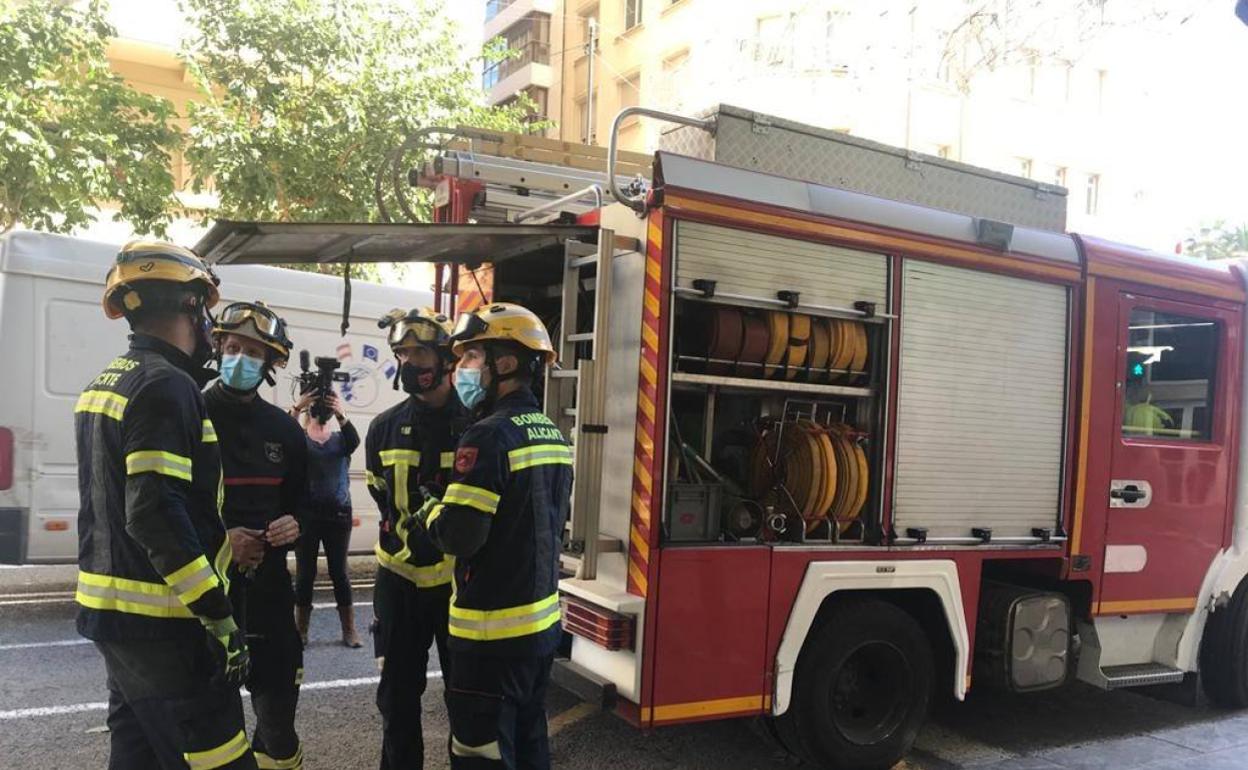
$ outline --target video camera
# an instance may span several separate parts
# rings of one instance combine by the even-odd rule
[[[299,376],[300,396],[312,392],[318,395],[309,410],[311,417],[325,424],[333,414],[327,403],[328,396],[332,391],[334,382],[346,383],[350,381],[350,375],[346,372],[337,371],[341,364],[336,358],[319,356],[314,359],[315,371],[312,370],[309,353],[306,349],[300,351],[300,363],[301,371]]]

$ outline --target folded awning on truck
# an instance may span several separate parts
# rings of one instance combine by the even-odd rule
[[[296,223],[218,220],[194,247],[195,252],[211,264],[268,264],[400,262],[433,262],[475,264],[483,262],[498,262],[558,245],[571,238],[591,239],[597,229],[591,226],[565,225],[400,223]]]

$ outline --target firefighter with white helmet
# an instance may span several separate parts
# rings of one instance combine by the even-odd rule
[[[382,770],[423,767],[424,745],[421,724],[421,697],[426,688],[429,649],[436,644],[444,677],[450,673],[446,639],[453,561],[440,552],[416,523],[413,515],[423,499],[421,489],[446,487],[456,444],[470,421],[451,384],[450,375],[454,360],[450,350],[451,319],[431,309],[394,310],[378,323],[388,329],[387,341],[399,364],[394,383],[410,396],[373,419],[365,441],[368,486],[381,514],[379,538],[375,550],[379,566],[374,587],[374,651],[381,671],[376,700],[383,722]]]
[[[194,253],[164,242],[134,241],[123,247],[108,274],[102,306],[108,319],[125,318],[133,331],[129,349],[110,363],[83,391],[74,409],[80,493],[79,524],[78,631],[95,642],[104,657],[109,687],[110,768],[256,768],[246,736],[239,688],[249,673],[249,649],[233,618],[227,571],[232,551],[217,505],[221,468],[215,432],[201,394],[204,366],[211,353],[208,310],[218,302],[217,279]]]
[[[286,366],[292,346],[283,320],[262,302],[235,302],[222,309],[212,330],[220,377],[205,393],[206,406],[218,434],[224,477],[223,517],[228,525],[263,545],[264,557],[254,569],[236,570],[232,577],[230,594],[237,624],[246,632],[254,665],[246,682],[257,719],[252,744],[260,768],[296,769],[302,766],[302,749],[295,727],[295,712],[303,674],[302,645],[294,620],[295,599],[286,556],[301,530],[296,514],[302,514],[306,490],[306,442],[302,428],[287,412],[262,398],[258,389],[266,382],[273,384],[275,368]]]
[[[544,367],[557,359],[544,324],[533,312],[514,304],[493,303],[458,318],[452,350],[459,358],[454,380],[461,401],[480,417],[458,443],[450,483],[440,495],[432,494],[418,513],[435,545],[455,558],[454,585],[448,623],[451,668],[446,688],[451,730],[450,760],[452,768],[548,768],[550,763],[544,701],[554,653],[561,637],[558,584],[561,535],[568,514],[572,483],[572,451],[559,429],[545,415],[531,388]]]

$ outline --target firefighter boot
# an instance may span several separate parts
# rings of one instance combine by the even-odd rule
[[[310,616],[313,608],[310,606],[295,606],[295,624],[301,641],[301,645],[306,648],[308,640],[308,634],[310,622]]]
[[[337,607],[339,614],[342,632],[342,642],[344,646],[355,649],[363,647],[355,628],[353,608],[351,605]]]

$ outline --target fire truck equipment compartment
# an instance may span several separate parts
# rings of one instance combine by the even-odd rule
[[[670,486],[669,499],[668,539],[675,542],[684,541],[713,541],[718,539],[721,523],[722,485],[715,483],[704,484],[690,483],[675,483]]]
[[[1059,522],[1067,373],[1068,292],[1064,286],[906,259],[902,272],[902,316],[896,450],[895,531],[925,527],[929,538],[963,538],[973,541],[972,528],[991,528],[994,538],[1030,537],[1034,528],[1054,528]]]

